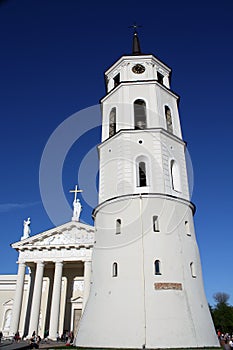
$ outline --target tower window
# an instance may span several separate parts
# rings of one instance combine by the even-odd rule
[[[188,221],[185,221],[185,226],[186,234],[189,236],[191,236],[190,226]]]
[[[161,264],[159,260],[156,260],[154,263],[154,274],[157,275],[161,275]]]
[[[117,277],[118,275],[118,265],[115,261],[112,266],[112,275],[113,277]]]
[[[173,133],[172,117],[170,108],[167,106],[165,106],[165,115],[166,121],[167,131],[171,133]]]
[[[114,82],[114,87],[118,86],[120,83],[120,73],[119,73],[113,78]]]
[[[164,77],[161,73],[157,72],[157,78],[159,83],[162,84],[163,84],[163,81]]]
[[[147,127],[146,122],[146,104],[144,100],[139,99],[134,102],[134,113],[135,125],[135,129],[144,129]]]
[[[117,219],[116,222],[116,234],[121,234],[121,219]]]
[[[146,171],[146,163],[141,161],[141,162],[138,163],[138,174],[139,172],[138,177],[139,181],[138,185],[139,187],[143,187],[147,186]]]
[[[196,271],[195,267],[194,262],[191,262],[190,264],[191,276],[194,278],[196,278]]]
[[[181,192],[181,185],[179,169],[177,162],[175,160],[171,160],[170,169],[171,173],[172,189],[178,192]]]
[[[148,164],[148,158],[143,155],[141,155],[137,157],[136,162],[136,186],[138,187],[142,187],[149,186],[148,169],[149,169]]]
[[[111,137],[115,135],[116,131],[116,107],[113,107],[111,110],[109,117],[109,137]]]
[[[159,232],[159,227],[158,216],[153,216],[153,231],[155,232]]]

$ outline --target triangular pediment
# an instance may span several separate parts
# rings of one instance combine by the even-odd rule
[[[18,250],[33,249],[31,248],[39,249],[53,247],[59,248],[59,246],[73,247],[88,246],[93,245],[94,241],[94,227],[80,222],[72,221],[67,223],[49,230],[43,232],[22,240],[11,245],[14,249]]]

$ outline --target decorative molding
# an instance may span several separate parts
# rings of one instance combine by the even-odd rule
[[[92,254],[92,246],[87,246],[89,247],[84,247],[80,248],[70,247],[70,250],[66,247],[60,247],[60,249],[55,248],[49,249],[38,250],[34,249],[35,250],[29,250],[21,251],[20,254],[19,258],[19,262],[20,262],[22,258],[22,261],[33,262],[38,262],[43,261],[48,262],[52,262],[61,260],[66,261],[80,261],[89,260]]]

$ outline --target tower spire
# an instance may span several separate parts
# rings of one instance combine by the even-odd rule
[[[133,25],[128,28],[133,28],[134,30],[133,40],[132,53],[134,55],[140,55],[141,53],[141,51],[139,39],[137,31],[137,27],[138,28],[142,26],[136,24],[135,22]]]

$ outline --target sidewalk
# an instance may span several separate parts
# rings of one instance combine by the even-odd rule
[[[23,341],[23,340],[19,342],[13,342],[8,340],[6,341],[2,341],[4,342],[0,343],[0,349],[2,350],[6,350],[25,349],[30,349],[30,345],[28,341]],[[50,349],[60,347],[69,348],[66,344],[65,342],[60,342],[48,340],[49,341],[44,341],[42,340],[39,345],[39,349]]]
[[[70,347],[66,346],[66,342],[57,341],[53,341],[49,340],[45,342],[46,341],[42,340],[39,345],[39,349],[50,349],[58,347],[63,347],[69,349],[69,348]]]
[[[0,344],[0,349],[2,350],[6,350],[23,349],[29,349],[29,343],[26,341],[14,342],[10,341],[6,340],[8,341],[2,341]]]

